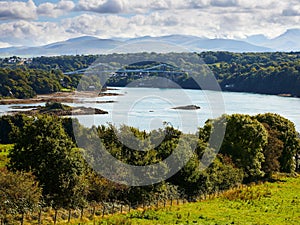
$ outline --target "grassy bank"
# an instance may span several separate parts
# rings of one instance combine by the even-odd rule
[[[87,224],[161,224],[248,224],[299,224],[300,218],[300,177],[295,177],[281,178],[275,182],[271,183],[266,183],[249,187],[238,188],[228,191],[216,198],[195,203],[190,203],[179,206],[170,206],[158,210],[154,209],[135,211],[127,214],[111,216],[107,218],[99,220],[95,223],[84,223]]]

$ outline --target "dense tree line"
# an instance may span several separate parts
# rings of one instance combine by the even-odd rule
[[[61,88],[60,80],[64,77],[59,71],[55,71],[47,72],[43,70],[22,69],[18,68],[17,69],[5,68],[0,68],[0,97],[28,98],[33,97],[37,94],[46,94],[56,92],[60,90]]]
[[[53,116],[38,116],[34,118],[21,115],[15,116],[4,116],[0,117],[1,143],[13,143],[14,147],[9,154],[8,172],[3,169],[0,181],[0,210],[10,213],[24,213],[33,209],[39,204],[51,206],[55,209],[64,208],[68,209],[81,208],[91,202],[99,202],[118,201],[130,203],[155,201],[160,199],[186,197],[186,198],[228,189],[239,184],[258,181],[272,177],[273,173],[281,172],[290,173],[296,172],[296,155],[300,153],[300,142],[293,123],[277,114],[266,113],[253,116],[236,114],[223,116],[214,120],[208,120],[204,126],[199,129],[198,137],[192,136],[167,125],[163,128],[149,132],[142,131],[132,127],[124,126],[117,128],[111,125],[88,128],[82,127],[77,121],[70,118],[60,118]],[[161,161],[173,153],[179,157],[187,157],[181,154],[185,149],[196,143],[196,147],[187,164],[174,175],[166,180],[157,184],[145,186],[131,186],[115,183],[103,177],[87,164],[83,156],[87,157],[97,164],[99,157],[106,157],[94,152],[98,142],[94,142],[94,138],[100,140],[107,151],[116,158],[124,163],[136,166],[151,165]],[[214,145],[209,144],[209,135],[219,126],[226,126],[224,141],[220,149],[215,149]],[[141,141],[139,145],[149,151],[140,151],[132,149],[120,141],[124,138],[131,143],[135,141],[129,134],[134,134],[134,137]],[[204,153],[215,152],[219,150],[212,162],[206,169],[202,169],[202,158]],[[73,125],[77,127],[77,138],[91,143],[82,148],[78,148],[73,131]],[[113,171],[116,176],[125,176],[124,171],[120,167],[120,171]],[[151,143],[156,140],[160,140],[160,144],[154,147]],[[146,173],[142,175],[151,179],[152,174]],[[22,201],[14,196],[24,196]],[[172,165],[165,164],[166,171]],[[20,193],[13,196],[13,192]],[[129,174],[134,178],[135,174]],[[174,151],[179,148],[179,152]]]
[[[65,75],[59,70],[50,70],[50,71],[39,69],[17,68],[12,69],[8,67],[6,68],[0,68],[0,97],[17,98],[21,98],[21,99],[34,97],[38,94],[49,94],[54,93],[60,91],[64,88],[68,90],[72,90],[76,89],[81,90],[88,90],[91,85],[99,90],[102,87],[99,79],[95,76],[82,77],[82,75],[73,75],[71,76]]]
[[[201,53],[169,53],[165,54],[153,53],[141,53],[98,55],[83,55],[69,56],[39,57],[33,58],[31,62],[27,64],[14,64],[8,63],[9,59],[2,59],[0,63],[1,68],[7,68],[0,71],[6,82],[2,84],[2,96],[9,96],[10,90],[17,97],[26,97],[31,96],[35,93],[55,91],[59,82],[64,86],[70,88],[77,88],[79,81],[84,73],[82,69],[86,69],[95,63],[109,64],[110,67],[115,69],[115,74],[110,79],[97,77],[103,71],[100,67],[90,71],[89,75],[84,77],[89,81],[82,81],[85,90],[90,86],[108,85],[115,86],[125,86],[135,80],[143,79],[145,82],[145,77],[141,71],[123,73],[124,69],[141,69],[153,66],[153,62],[159,63],[169,64],[175,68],[182,68],[182,72],[170,74],[171,68],[162,68],[163,73],[154,72],[144,73],[150,81],[154,77],[161,76],[173,81],[183,88],[191,88],[196,89],[200,88],[194,78],[201,83],[205,83],[209,77],[208,74],[212,72],[215,76],[223,90],[227,91],[250,92],[268,94],[289,94],[293,96],[300,96],[299,86],[300,84],[300,52],[285,53],[281,52],[267,53],[242,53],[220,52],[203,52]],[[80,70],[79,74],[72,74],[63,76],[63,73]],[[11,73],[15,73],[17,77],[12,76]],[[107,83],[102,82],[103,78]],[[32,83],[36,83],[34,87]]]

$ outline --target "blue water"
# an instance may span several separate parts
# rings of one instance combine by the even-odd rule
[[[221,92],[194,90],[172,89],[144,88],[118,88],[118,90],[109,92],[116,92],[122,94],[121,96],[112,96],[93,98],[94,101],[100,101],[113,100],[117,102],[101,104],[93,103],[67,104],[74,106],[81,106],[98,108],[108,111],[110,114],[102,115],[76,116],[83,125],[88,126],[111,123],[118,126],[124,124],[136,127],[145,130],[150,130],[162,127],[164,123],[169,123],[182,131],[194,133],[198,127],[203,126],[206,120],[212,118],[216,118],[225,113],[228,114],[238,113],[254,115],[261,113],[270,112],[277,113],[291,120],[295,125],[297,130],[300,131],[300,99],[276,96],[246,93]],[[174,110],[173,107],[182,106],[187,105],[196,105],[202,108],[198,110]],[[10,106],[0,105],[0,114],[6,113],[13,110]],[[85,100],[91,101],[90,98]]]

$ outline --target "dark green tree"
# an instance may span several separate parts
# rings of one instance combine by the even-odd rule
[[[275,130],[270,129],[269,125],[265,123],[262,123],[268,132],[268,142],[264,147],[263,152],[265,160],[262,164],[262,168],[265,173],[265,176],[270,178],[274,172],[279,172],[280,170],[280,166],[279,159],[281,156],[283,149],[284,146],[282,141],[278,138],[279,136],[279,132]]]
[[[295,171],[296,163],[295,161],[297,149],[299,152],[300,145],[298,136],[293,123],[289,120],[277,114],[269,113],[264,114],[260,114],[254,117],[262,123],[266,123],[271,131],[276,134],[276,138],[283,143],[283,147],[282,152],[279,157],[278,160],[280,164],[280,171],[290,173]],[[279,147],[281,146],[277,146],[277,148]]]
[[[223,143],[220,151],[223,155],[228,156],[232,159],[233,163],[238,167],[243,169],[245,174],[245,180],[248,181],[258,179],[264,176],[264,173],[262,169],[262,164],[264,161],[263,149],[267,142],[268,134],[266,130],[262,124],[256,120],[247,115],[234,114],[225,116],[227,122],[226,131]]]
[[[39,116],[27,122],[23,128],[19,129],[16,133],[16,143],[9,155],[10,161],[9,168],[13,170],[26,171],[31,171],[38,179],[43,190],[43,194],[49,204],[52,203],[55,208],[63,207],[68,208],[73,208],[84,203],[84,197],[85,183],[83,179],[85,165],[79,150],[75,148],[73,143],[63,129],[61,121],[58,117],[43,116]]]

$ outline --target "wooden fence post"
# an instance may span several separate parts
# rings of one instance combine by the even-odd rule
[[[112,202],[112,210],[111,214],[114,214],[114,209],[115,205],[114,207],[114,202]]]
[[[25,224],[24,223],[24,212],[22,212],[21,217],[21,225]]]
[[[81,215],[80,219],[82,220],[83,218],[84,208],[82,206],[81,211]]]
[[[102,217],[104,217],[105,213],[105,206],[103,204]]]
[[[42,208],[40,207],[38,215],[38,225],[41,225],[42,223],[41,216],[42,218]]]
[[[57,221],[57,215],[58,211],[59,210],[55,209],[54,221],[54,225],[56,225]]]
[[[71,218],[71,209],[69,209],[68,214],[68,224],[70,222]]]
[[[94,204],[92,214],[93,220],[95,216],[96,207]]]

